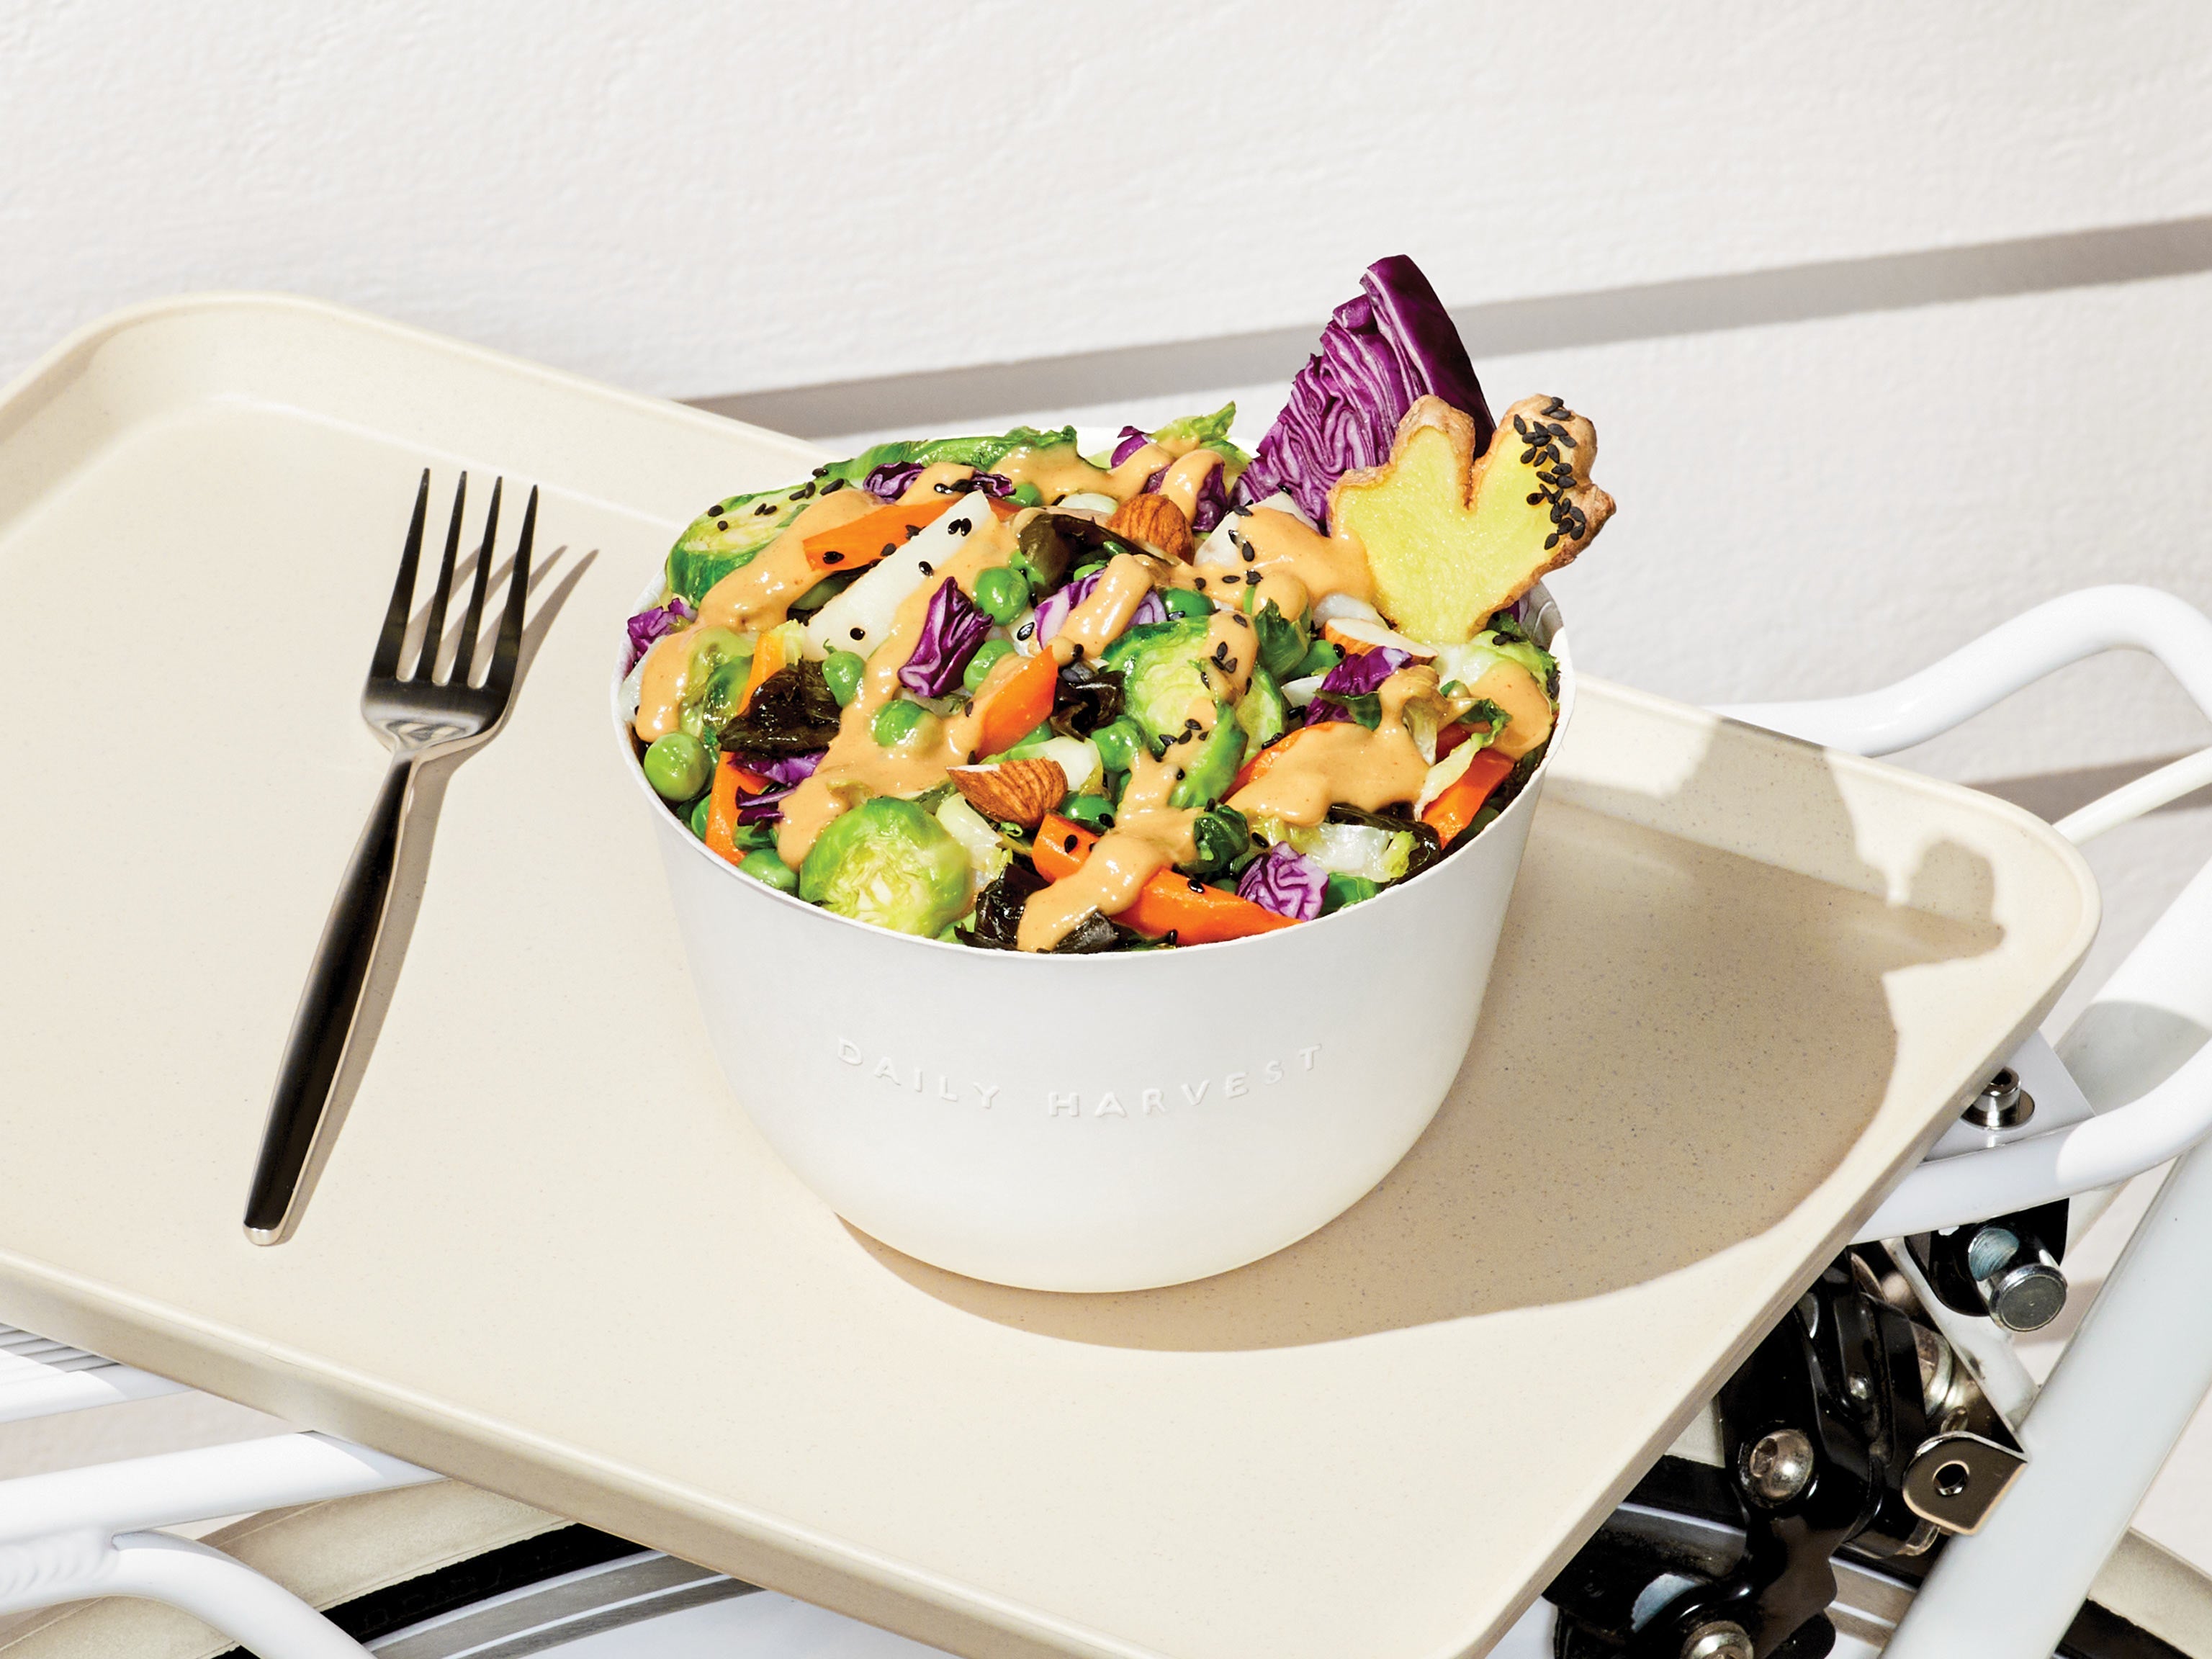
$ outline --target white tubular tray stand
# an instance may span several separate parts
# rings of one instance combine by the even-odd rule
[[[2021,1428],[2030,1463],[1978,1534],[1951,1540],[1887,1650],[1891,1659],[2048,1659],[2212,1382],[2212,1309],[2203,1296],[2203,1267],[2212,1249],[2212,865],[2207,865],[2140,943],[2060,1042],[2057,1056],[2079,1089],[2071,1110],[1945,1157],[1953,1136],[1901,1182],[1862,1233],[1868,1239],[1924,1232],[2106,1188],[2180,1157]],[[1919,673],[1881,691],[1828,702],[1726,708],[1733,716],[1855,753],[1886,754],[1936,735],[2054,670],[2106,649],[2136,649],[2154,654],[2212,719],[2212,620],[2172,596],[2142,587],[2106,586],[2039,605]],[[2079,844],[2212,781],[2212,748],[2154,770],[2063,818],[2056,828]],[[2014,1063],[2024,1073],[2052,1062],[2037,1042]]]
[[[298,1433],[17,1479],[0,1484],[0,1614],[111,1595],[139,1597],[182,1608],[264,1659],[362,1659],[367,1650],[292,1593],[224,1553],[153,1528],[433,1481],[435,1474],[319,1434]],[[176,1387],[125,1367],[94,1365],[80,1371],[49,1367],[56,1377],[106,1374],[104,1397],[90,1399],[83,1388],[50,1387],[42,1409],[29,1409],[32,1377],[0,1380],[0,1408],[16,1419],[173,1390]],[[21,1334],[0,1326],[0,1343]],[[44,1348],[66,1357],[74,1352],[47,1343]]]

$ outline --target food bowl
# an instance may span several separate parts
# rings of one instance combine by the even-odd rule
[[[1331,916],[1245,939],[1153,951],[1084,956],[1021,955],[896,933],[819,909],[741,874],[689,832],[653,793],[634,757],[619,672],[611,699],[620,760],[653,824],[708,1036],[734,1092],[765,1139],[801,1181],[855,1228],[910,1256],[981,1280],[1060,1291],[1124,1291],[1206,1278],[1269,1255],[1322,1226],[1368,1193],[1412,1146],[1440,1105],[1469,1045],[1551,750],[1510,805],[1469,843],[1418,876]],[[1557,744],[1572,718],[1573,673],[1555,606],[1540,584],[1521,606],[1530,635],[1559,659]]]

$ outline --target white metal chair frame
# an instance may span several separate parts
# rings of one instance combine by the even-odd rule
[[[2033,1041],[2015,1062],[2027,1073],[2057,1083],[2038,1120],[2014,1132],[1948,1136],[1881,1206],[1861,1237],[1891,1239],[2105,1189],[2184,1153],[2039,1395],[1993,1326],[1953,1317],[1946,1331],[1977,1365],[1997,1404],[2017,1420],[2031,1461],[1980,1532],[1950,1540],[1887,1650],[1897,1659],[2048,1659],[2212,1381],[2212,1310],[2202,1314],[2200,1266],[2212,1251],[2212,863],[2155,923],[2052,1053]],[[186,1610],[265,1659],[359,1659],[368,1651],[290,1592],[223,1553],[155,1528],[432,1481],[436,1474],[319,1433],[301,1433],[0,1482],[0,1613],[106,1595],[144,1597]],[[1896,685],[1850,698],[1723,708],[1731,716],[1855,754],[1893,753],[1948,730],[2057,669],[2111,649],[2155,655],[2212,720],[2212,620],[2176,598],[2147,587],[2113,586],[2086,589],[2035,607]],[[180,1385],[0,1328],[0,1422],[176,1391]],[[2142,776],[2060,821],[2057,830],[2079,844],[2212,782],[2212,747]]]

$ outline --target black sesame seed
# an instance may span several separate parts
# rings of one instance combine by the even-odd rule
[[[793,493],[793,499],[803,500],[816,495],[818,485],[811,482],[801,486]]]
[[[1176,772],[1176,777],[1178,781],[1182,781],[1186,778],[1185,769],[1178,768]]]
[[[1085,647],[1080,642],[1072,642],[1073,656],[1073,660],[1080,661],[1085,656]]]
[[[1073,832],[1066,836],[1063,845],[1066,852],[1072,854],[1077,850],[1079,843],[1079,836]]]
[[[1256,560],[1256,551],[1248,544],[1242,547],[1241,556],[1243,562],[1251,563]]]
[[[728,520],[725,519],[718,519],[716,527],[719,532],[726,532],[729,528]]]
[[[846,480],[841,478],[830,481],[823,486],[821,493],[825,495],[835,492],[845,487]]]
[[[1034,621],[1024,623],[1017,632],[1017,638],[1025,639],[1029,638],[1034,631]]]
[[[1190,890],[1194,893],[1202,893],[1207,890],[1204,883],[1195,878],[1188,878],[1188,884]]]
[[[896,550],[897,544],[887,542],[883,545],[878,557],[889,557]]]
[[[855,641],[860,641],[866,638],[866,630],[863,627],[854,626],[849,629],[849,637]]]
[[[1244,582],[1249,585],[1257,585],[1261,579],[1261,573],[1254,570],[1244,573]]]
[[[755,516],[763,516],[775,514],[779,509],[774,501],[764,501],[755,508]]]
[[[905,539],[909,541],[915,538],[925,526],[915,524],[910,524],[906,526],[904,533]]]
[[[973,527],[972,521],[965,519],[953,520],[948,526],[949,532],[954,535],[964,537],[971,532]]]
[[[1178,929],[1170,929],[1164,936],[1164,944],[1171,947],[1176,945],[1178,941]]]
[[[933,574],[933,568],[929,562],[926,561],[918,562],[920,573],[925,576],[928,576]]]
[[[1194,585],[1198,590],[1203,590],[1208,586],[1207,579],[1204,577],[1197,577]]]
[[[831,565],[841,563],[845,556],[842,552],[832,550],[822,554],[823,563]]]

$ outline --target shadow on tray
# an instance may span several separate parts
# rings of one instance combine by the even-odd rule
[[[1987,860],[1948,841],[1926,850],[1900,904],[1625,822],[1651,814],[1651,799],[1582,787],[1580,805],[1547,799],[1530,841],[1476,1036],[1445,1103],[1421,1141],[1376,1189],[1328,1226],[1268,1258],[1211,1279],[1149,1291],[1082,1296],[1024,1291],[966,1279],[853,1234],[887,1269],[938,1298],[989,1320],[1069,1340],[1157,1350],[1233,1351],[1311,1344],[1607,1293],[1688,1266],[1774,1226],[1836,1166],[1882,1103],[1898,1042],[1886,977],[1900,969],[1983,955],[2002,941]],[[1721,823],[1774,784],[1758,738],[1723,730],[1663,811],[1667,822]],[[1856,884],[1885,891],[1884,877],[1856,858],[1850,811],[1825,770],[1818,799],[1790,801],[1792,833],[1861,872]]]

